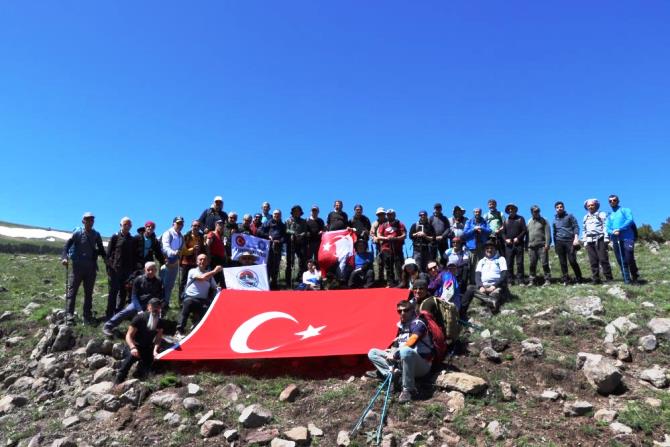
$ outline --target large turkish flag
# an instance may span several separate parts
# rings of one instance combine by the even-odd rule
[[[373,347],[386,348],[396,335],[396,324],[399,318],[396,311],[397,302],[407,297],[406,289],[391,289],[385,288],[302,292],[298,291],[258,292],[252,291],[222,290],[199,325],[177,345],[161,353],[159,358],[165,360],[207,360],[230,359],[286,358],[363,355]]]

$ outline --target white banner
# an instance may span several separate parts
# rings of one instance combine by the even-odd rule
[[[266,264],[269,248],[269,241],[255,236],[238,233],[234,233],[231,237],[232,259],[236,261],[243,252],[250,252],[257,257],[256,264]]]
[[[266,267],[266,265],[262,264],[258,265],[224,268],[223,270],[226,286],[227,289],[242,290],[269,291],[269,285]]]

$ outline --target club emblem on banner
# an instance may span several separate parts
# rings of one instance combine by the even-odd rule
[[[252,270],[246,269],[239,272],[237,276],[238,283],[244,287],[251,288],[256,288],[259,283],[259,279],[257,274]]]

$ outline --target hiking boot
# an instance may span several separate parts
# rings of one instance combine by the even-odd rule
[[[593,285],[599,285],[603,283],[599,277],[593,277],[591,281]]]
[[[411,391],[407,389],[403,389],[400,394],[398,400],[398,402],[402,404],[410,402],[416,397],[416,393],[415,391]]]
[[[378,380],[384,379],[381,373],[377,370],[376,369],[374,370],[370,370],[365,372],[364,375],[366,377]]]
[[[104,325],[102,331],[103,335],[107,336],[105,337],[113,338],[114,336],[113,328],[107,325]]]

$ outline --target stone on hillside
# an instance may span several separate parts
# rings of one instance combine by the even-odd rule
[[[299,393],[299,391],[298,387],[294,384],[290,384],[282,391],[279,397],[279,401],[281,401],[294,402],[297,397]]]
[[[466,394],[476,395],[484,391],[488,385],[484,379],[461,372],[444,373],[444,372],[438,376],[436,380],[436,385],[441,388],[449,390],[454,390]]]
[[[582,370],[588,381],[599,394],[608,395],[615,391],[621,385],[622,374],[618,368],[613,363],[610,359],[603,358],[600,355],[600,359],[594,358],[589,358],[584,362]]]
[[[179,396],[175,392],[167,391],[163,391],[152,394],[150,398],[149,397],[149,402],[155,406],[165,409],[169,409],[180,400]]]
[[[273,447],[294,447],[296,446],[296,442],[279,438],[273,438],[271,441],[270,446]]]
[[[146,398],[150,394],[150,390],[142,383],[138,381],[125,389],[127,390],[121,394],[120,398],[122,402],[127,403],[135,407],[139,407]]]
[[[612,432],[616,435],[623,434],[629,434],[633,433],[631,427],[625,425],[619,422],[612,422],[609,427]]]
[[[620,286],[616,285],[613,286],[608,288],[607,292],[608,294],[617,298],[625,300],[628,299],[626,293]]]
[[[670,318],[654,318],[646,325],[652,332],[656,337],[661,337],[670,340]]]
[[[97,338],[89,340],[86,346],[86,352],[87,356],[90,356],[94,354],[112,355],[113,344],[110,340]]]
[[[659,365],[655,365],[651,368],[642,371],[640,375],[640,379],[651,383],[654,387],[659,388],[665,388],[668,384],[667,371],[665,368],[661,368]]]
[[[71,349],[75,345],[76,341],[74,334],[73,328],[69,326],[65,325],[60,325],[58,331],[58,332],[51,348],[52,351],[55,352],[65,351]]]
[[[112,394],[104,394],[100,399],[98,403],[104,410],[111,412],[116,412],[121,408],[122,404],[121,400],[116,396]]]
[[[631,362],[632,358],[631,353],[627,344],[620,344],[616,349],[616,353],[617,359],[626,362]]]
[[[548,389],[543,391],[543,392],[540,396],[541,399],[546,400],[556,401],[557,400],[561,397],[559,393],[554,390]]]
[[[338,433],[336,441],[338,447],[345,447],[349,446],[351,442],[350,440],[348,431],[342,430],[338,432]]]
[[[200,411],[203,407],[203,406],[202,402],[198,399],[193,397],[187,397],[182,402],[185,409],[190,412]]]
[[[552,307],[550,307],[533,315],[533,318],[537,318],[536,319],[545,317],[553,313],[554,312],[554,308]]]
[[[35,374],[38,377],[63,378],[64,374],[64,369],[61,365],[57,357],[53,354],[48,354],[39,360]]]
[[[653,446],[658,447],[670,447],[670,435],[666,434],[664,436],[664,440],[660,442],[656,441],[653,441]]]
[[[225,440],[229,442],[229,443],[238,439],[239,437],[239,433],[237,430],[233,429],[229,429],[229,430],[224,431],[223,436]]]
[[[509,347],[510,341],[509,343],[509,339],[503,338],[497,336],[493,336],[489,341],[490,347],[494,349],[497,352],[501,352],[505,350]]]
[[[604,422],[609,423],[613,422],[615,418],[616,418],[618,413],[614,410],[605,409],[601,409],[597,411],[596,411],[594,415],[594,419],[600,422]]]
[[[579,352],[576,357],[576,369],[580,369],[583,367],[587,360],[589,360],[594,362],[598,362],[602,360],[603,356],[599,354],[594,354],[583,352]]]
[[[200,433],[202,437],[207,438],[213,437],[219,434],[223,431],[225,427],[223,422],[218,420],[209,420],[202,424],[200,429]]]
[[[512,385],[506,382],[500,380],[499,384],[502,398],[502,400],[507,402],[516,400],[516,394],[513,389]]]
[[[624,336],[637,329],[639,326],[631,321],[628,317],[621,316],[617,318],[608,324],[605,328],[606,333],[614,335],[618,333]]]
[[[403,441],[403,446],[414,446],[417,442],[425,440],[424,439],[424,435],[420,432],[415,432],[407,437],[405,441],[404,443]]]
[[[10,391],[19,392],[26,391],[32,388],[34,384],[37,380],[29,376],[20,377],[13,382],[9,388]]]
[[[593,406],[589,402],[583,401],[576,401],[572,402],[565,402],[563,411],[565,416],[575,417],[585,415],[593,410]]]
[[[62,420],[62,427],[66,429],[71,427],[79,423],[80,421],[79,417],[75,415],[76,416],[71,416],[66,418]]]
[[[390,434],[387,434],[382,437],[382,441],[380,445],[382,447],[396,447],[397,445],[397,440],[394,434],[392,433],[388,433]]]
[[[648,334],[650,335],[643,336],[638,339],[638,349],[648,352],[654,351],[657,347],[657,340],[654,334]]]
[[[489,423],[486,427],[486,433],[490,436],[493,441],[498,441],[504,438],[506,434],[504,427],[498,421],[494,420]]]
[[[246,445],[266,445],[270,443],[272,439],[279,436],[279,432],[276,428],[264,431],[254,431],[247,433],[244,440]]]
[[[125,352],[125,344],[121,343],[114,343],[112,346],[111,356],[116,360],[121,360],[124,358]]]
[[[308,423],[308,430],[310,434],[311,437],[320,437],[324,436],[324,434],[323,430],[322,430],[312,423]]]
[[[109,365],[109,361],[107,357],[101,354],[96,353],[86,358],[86,363],[91,370],[95,370]]]
[[[202,388],[198,385],[194,383],[189,383],[187,386],[187,393],[191,396],[196,396],[202,394]]]
[[[205,414],[201,416],[197,423],[197,425],[201,425],[205,423],[205,422],[209,420],[214,416],[214,411],[212,410],[210,410],[205,413]]]
[[[26,447],[39,447],[41,444],[43,440],[43,435],[40,433],[38,433],[29,440],[25,446]]]
[[[259,427],[268,423],[272,418],[272,413],[268,410],[261,406],[257,404],[253,404],[248,406],[244,409],[240,415],[238,420],[244,427],[249,428],[254,428]]]
[[[522,355],[529,357],[541,357],[544,353],[544,349],[541,340],[537,338],[533,337],[522,341],[521,345],[522,349]]]
[[[0,416],[12,412],[16,408],[21,407],[27,404],[28,400],[26,397],[18,395],[8,395],[0,399]]]
[[[13,317],[13,312],[8,311],[4,311],[0,316],[0,322],[2,322],[7,321]]]
[[[308,428],[303,426],[299,426],[290,429],[284,432],[283,436],[290,440],[295,442],[299,446],[308,445],[310,441],[310,434]]]
[[[69,437],[64,437],[55,440],[52,442],[51,447],[77,447],[78,445],[76,442]]]
[[[82,395],[86,395],[91,394],[98,395],[102,396],[102,395],[107,394],[112,390],[114,386],[114,382],[108,381],[110,382],[102,382],[92,385],[87,388],[83,390]]]
[[[26,316],[30,316],[37,309],[41,307],[40,304],[33,302],[29,302],[22,311],[22,313]]]
[[[14,337],[7,338],[4,343],[6,347],[10,348],[17,345],[18,344],[23,340],[26,338],[22,336],[12,336]]]
[[[237,401],[242,393],[242,389],[236,384],[228,383],[219,390],[224,398],[231,401]]]
[[[438,434],[442,440],[443,440],[447,447],[455,447],[461,445],[461,439],[459,435],[446,427],[439,428]]]
[[[445,405],[447,411],[446,412],[444,418],[444,422],[451,422],[465,406],[465,398],[464,394],[458,391],[451,391],[447,393],[447,399]]]
[[[490,330],[486,329],[480,333],[480,337],[483,339],[487,339],[491,337],[491,334]]]
[[[110,367],[106,366],[99,369],[94,373],[93,378],[93,383],[99,383],[105,381],[113,381],[116,375],[115,370]]]
[[[490,362],[497,363],[501,363],[502,359],[501,354],[496,351],[491,347],[484,347],[480,352],[479,357],[485,360],[492,361]]]
[[[177,427],[179,426],[181,422],[181,418],[179,414],[171,412],[167,412],[163,418],[163,422],[164,420],[169,426],[173,427]]]
[[[600,298],[596,296],[587,296],[585,297],[574,297],[567,300],[566,304],[570,312],[586,317],[596,314],[603,314],[603,306]]]

